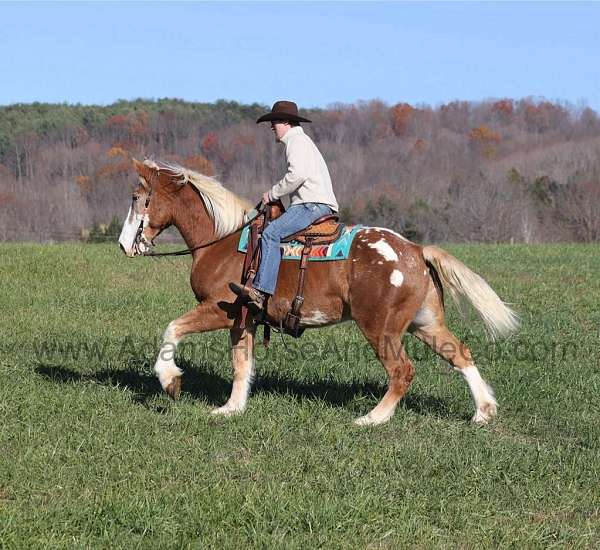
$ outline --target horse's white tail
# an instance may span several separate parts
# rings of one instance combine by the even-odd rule
[[[485,280],[449,253],[436,246],[427,246],[423,248],[423,257],[434,266],[443,285],[448,288],[454,300],[458,302],[461,295],[467,298],[476,310],[484,323],[492,339],[500,336],[505,336],[518,329],[519,321],[517,314],[503,302]]]

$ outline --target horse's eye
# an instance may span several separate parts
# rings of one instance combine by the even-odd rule
[[[133,195],[132,198],[132,199],[135,203],[137,201],[139,197],[137,195]]]

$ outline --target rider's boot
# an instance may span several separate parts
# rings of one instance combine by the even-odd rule
[[[251,310],[256,313],[263,310],[268,294],[249,286],[239,284],[232,281],[229,285],[230,289],[237,295],[246,301]]]

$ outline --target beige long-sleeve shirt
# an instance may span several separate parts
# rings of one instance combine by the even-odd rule
[[[309,202],[323,203],[329,206],[336,212],[340,209],[334,194],[330,175],[323,157],[310,137],[305,134],[302,127],[298,126],[290,128],[285,135],[281,138],[281,142],[285,144],[285,150],[288,167],[285,176],[270,189],[269,194],[271,199],[275,200],[287,195],[290,197],[291,205]]]

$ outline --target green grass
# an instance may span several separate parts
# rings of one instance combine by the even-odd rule
[[[450,327],[470,345],[483,374],[497,391],[500,417],[488,427],[478,428],[468,423],[474,408],[464,381],[407,336],[418,373],[405,399],[388,425],[364,430],[351,425],[352,419],[367,412],[385,392],[386,376],[352,323],[309,333],[286,349],[275,334],[269,351],[258,349],[258,377],[246,414],[228,419],[210,417],[210,409],[227,401],[231,378],[226,332],[195,336],[180,351],[179,364],[185,368],[183,398],[175,404],[162,394],[152,372],[159,337],[169,322],[195,305],[188,283],[189,260],[128,260],[113,246],[1,245],[0,440],[0,548],[142,547],[159,548],[257,548],[534,547],[597,547],[600,543],[599,485],[600,387],[600,254],[595,246],[452,246],[447,248],[485,277],[522,314],[523,328],[518,335],[492,348],[472,314],[461,320],[450,306]]]

